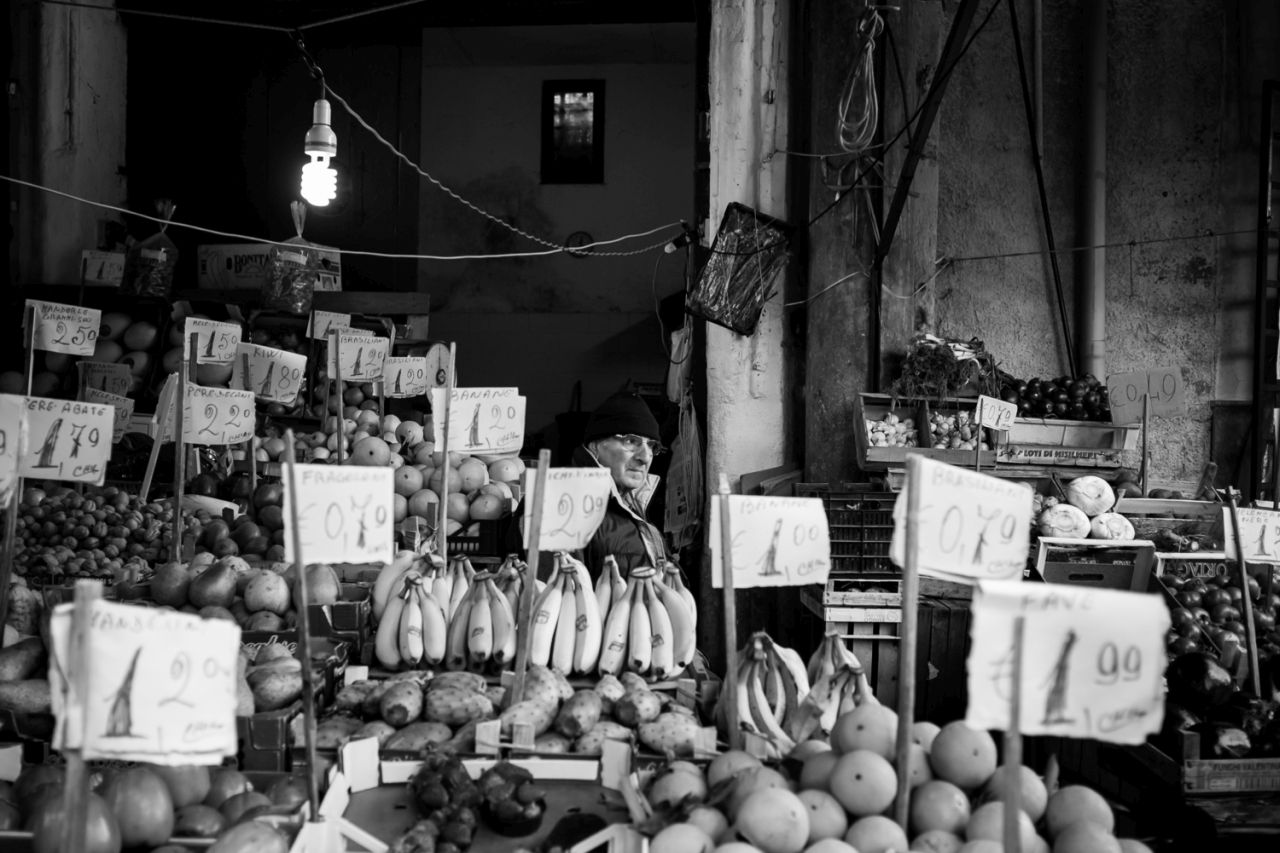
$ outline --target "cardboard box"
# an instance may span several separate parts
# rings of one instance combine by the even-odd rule
[[[1035,572],[1046,582],[1090,586],[1140,592],[1147,592],[1156,563],[1155,543],[1145,540],[1105,540],[1040,537]]]
[[[197,250],[197,284],[200,289],[233,290],[260,290],[267,281],[271,245],[258,243],[200,245]],[[341,291],[341,264],[339,251],[326,247],[316,247],[320,257],[320,275],[314,290],[322,292]]]

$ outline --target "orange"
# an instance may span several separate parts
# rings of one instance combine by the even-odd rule
[[[405,519],[408,514],[408,501],[406,497],[400,494],[395,494],[393,497],[393,522],[397,524]]]
[[[407,506],[408,514],[422,517],[431,521],[433,526],[438,512],[439,497],[435,492],[429,489],[423,489],[410,496]]]
[[[749,767],[734,776],[734,781],[727,805],[727,814],[731,822],[738,818],[741,809],[747,800],[762,789],[771,788],[789,789],[789,782],[786,777],[772,768],[758,765],[754,767]]]
[[[358,406],[365,400],[365,395],[358,386],[350,386],[344,392],[342,396],[343,402],[349,406]]]
[[[461,524],[465,525],[469,519],[469,504],[465,495],[455,492],[451,492],[447,498],[446,518],[457,521]]]
[[[955,834],[939,830],[930,830],[917,836],[911,841],[910,850],[922,853],[957,853],[964,846],[964,841]]]
[[[842,805],[828,792],[821,790],[803,790],[796,795],[808,810],[808,822],[809,826],[808,845],[827,838],[843,838],[848,828],[848,819]]]
[[[279,460],[286,449],[286,442],[281,438],[273,437],[262,440],[260,446],[267,451],[272,460]]]
[[[712,853],[714,842],[702,829],[691,824],[682,822],[667,825],[651,839],[648,846],[651,853]]]
[[[470,504],[469,513],[471,518],[479,520],[488,520],[497,519],[502,516],[505,506],[505,502],[495,496],[486,494],[480,494]]]
[[[809,837],[809,811],[796,795],[784,787],[767,787],[755,791],[740,807],[734,826],[735,833],[765,853],[801,853]]]
[[[978,807],[971,815],[965,831],[967,840],[987,839],[1000,842],[1003,838],[1003,820],[1004,804],[1000,802],[991,802]],[[1035,845],[1036,835],[1035,829],[1026,813],[1018,810],[1019,837],[1022,850],[1030,851]]]
[[[988,732],[971,728],[962,721],[953,721],[942,728],[934,740],[929,753],[931,768],[936,776],[952,783],[967,791],[979,788],[994,774],[997,764],[997,750],[994,740]]]
[[[437,468],[432,473],[427,486],[438,493],[443,491],[445,472],[445,468]],[[447,488],[450,493],[458,493],[462,491],[460,483],[459,473],[457,467],[448,469],[448,481]]]
[[[948,782],[940,780],[930,780],[912,791],[910,798],[909,818],[911,831],[918,834],[932,830],[940,830],[955,834],[963,831],[970,817],[970,807],[968,797],[960,788]]]
[[[1007,792],[1012,786],[1012,781],[1016,779],[1020,790],[1019,806],[1035,822],[1039,821],[1046,809],[1048,796],[1045,784],[1035,772],[1023,764],[1014,769],[1006,765],[998,768],[984,787],[978,799],[978,804],[993,801],[1004,801],[1007,797]]]
[[[894,853],[907,850],[908,840],[902,828],[889,818],[882,815],[872,815],[860,819],[851,826],[844,840],[861,853]]]
[[[374,467],[387,465],[390,460],[391,453],[386,443],[379,438],[370,436],[357,441],[352,449],[349,464]]]
[[[894,758],[898,720],[896,712],[880,704],[866,703],[840,716],[833,727],[830,739],[834,751],[843,753],[859,750],[869,750],[887,759]]]
[[[879,814],[889,807],[896,794],[897,778],[893,766],[884,758],[875,752],[859,749],[841,755],[832,771],[829,783],[830,791],[851,815],[858,817]],[[858,844],[849,842],[860,849]]]
[[[927,752],[918,744],[912,743],[909,748],[909,762],[908,766],[909,788],[915,788],[924,783],[930,781],[933,777],[929,764]]]
[[[411,466],[404,465],[396,469],[393,477],[394,491],[397,496],[410,497],[417,492],[423,489],[424,485],[422,473],[417,469]]]
[[[809,756],[804,761],[799,776],[799,788],[804,789],[829,789],[829,780],[839,757],[835,752],[829,751]]]
[[[484,463],[477,459],[472,458],[464,461],[458,466],[459,491],[469,494],[478,490],[488,482],[488,471]]]
[[[1057,834],[1069,824],[1084,820],[1097,824],[1109,832],[1114,832],[1114,815],[1109,804],[1102,796],[1092,789],[1082,785],[1069,785],[1058,790],[1048,800],[1045,816],[1046,825],[1050,838],[1056,841]]]
[[[725,780],[747,770],[762,766],[760,760],[742,750],[730,750],[715,756],[708,765],[706,773],[708,786],[714,787]]]
[[[1138,840],[1125,838],[1126,839],[1118,839],[1122,853],[1152,853],[1151,848],[1143,842]]]
[[[515,482],[519,480],[523,471],[523,465],[518,458],[504,458],[493,461],[489,466],[488,471],[490,480],[498,482]]]
[[[1054,840],[1053,849],[1054,853],[1123,853],[1120,843],[1109,831],[1091,821],[1083,820],[1064,827]]]
[[[912,742],[918,744],[927,752],[931,750],[933,741],[940,730],[940,727],[934,723],[926,721],[916,721],[912,727]]]

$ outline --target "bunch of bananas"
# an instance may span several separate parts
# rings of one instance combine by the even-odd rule
[[[444,660],[446,652],[447,622],[442,602],[434,595],[421,572],[411,569],[399,576],[400,588],[387,602],[381,614],[375,638],[375,654],[379,664],[388,669],[434,667]]]
[[[802,710],[788,731],[796,741],[803,741],[819,730],[829,735],[838,717],[863,704],[878,704],[860,661],[846,646],[837,632],[829,631],[809,662],[808,672],[812,687],[803,702]]]
[[[617,675],[625,670],[651,679],[664,680],[676,677],[692,662],[696,649],[696,613],[691,596],[663,583],[656,570],[648,567],[635,569],[625,584],[615,564],[602,571],[596,590],[596,600],[611,602],[604,620],[598,665],[600,675]]]
[[[387,607],[392,598],[402,594],[405,576],[411,571],[427,573],[429,563],[443,565],[443,561],[434,553],[424,557],[411,550],[401,550],[396,554],[391,563],[384,565],[376,579],[371,594],[371,605],[374,622],[380,622]]]
[[[433,594],[444,605],[447,622],[452,625],[453,617],[468,594],[476,573],[469,559],[461,555],[454,555],[447,568],[442,561],[435,561],[424,576]]]
[[[764,737],[779,751],[779,757],[786,756],[797,743],[791,732],[801,720],[803,703],[810,690],[808,675],[803,660],[797,652],[774,642],[765,632],[755,632],[739,654],[737,670],[732,681],[724,684],[716,708],[715,715],[722,730],[728,731],[728,703],[735,703],[739,727]]]
[[[845,665],[861,671],[862,666],[858,658],[846,645],[837,630],[828,629],[822,641],[809,660],[807,671],[810,684],[815,686],[821,678],[833,675]]]
[[[529,641],[529,664],[546,666],[563,674],[589,674],[594,670],[601,653],[602,618],[586,567],[567,553],[560,552],[555,555],[553,574],[534,602]]]
[[[525,561],[514,555],[509,555],[495,571],[494,581],[499,591],[506,597],[516,618],[517,625],[523,624],[521,618],[523,611],[522,607],[527,565]],[[545,584],[540,580],[535,580],[535,595],[542,592],[545,588]]]
[[[517,650],[517,631],[514,611],[509,600],[498,587],[491,573],[473,574],[469,581],[469,587],[451,615],[448,626],[445,666],[452,671],[468,669],[475,672],[482,672],[491,667],[500,671],[503,666],[514,662]]]

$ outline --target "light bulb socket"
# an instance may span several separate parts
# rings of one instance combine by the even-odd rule
[[[313,107],[313,125],[306,134],[304,141],[304,153],[311,155],[322,155],[326,157],[332,157],[337,154],[336,135],[330,126],[331,116],[331,110],[328,101],[322,98],[315,101]]]

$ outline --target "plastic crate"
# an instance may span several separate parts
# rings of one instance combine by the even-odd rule
[[[823,501],[828,521],[831,550],[831,575],[861,574],[873,572],[899,573],[888,557],[894,528],[893,511],[896,494],[876,489],[868,484],[848,483],[797,483],[793,493],[798,497],[816,497]]]

